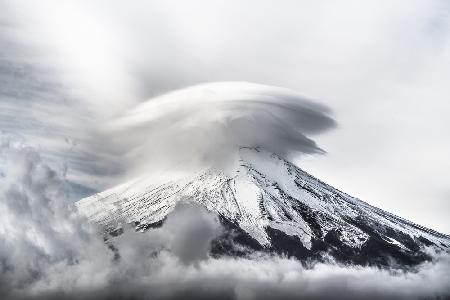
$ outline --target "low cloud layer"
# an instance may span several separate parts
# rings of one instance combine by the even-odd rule
[[[331,118],[329,108],[306,99],[294,92],[286,89],[244,82],[219,82],[199,85],[169,93],[149,100],[130,110],[107,126],[107,135],[116,137],[116,147],[124,150],[129,160],[127,166],[146,166],[146,175],[158,168],[174,167],[178,170],[195,166],[227,166],[231,164],[230,160],[240,146],[251,147],[262,147],[283,156],[319,153],[325,153],[310,137],[334,127],[336,122]]]
[[[123,234],[104,242],[103,237],[99,230],[78,215],[66,199],[66,183],[63,172],[50,168],[35,150],[16,138],[2,136],[0,147],[0,272],[0,291],[4,299],[175,299],[182,298],[257,299],[416,299],[444,297],[450,295],[450,259],[448,255],[436,257],[434,261],[421,265],[413,272],[390,271],[367,267],[354,267],[335,264],[317,264],[306,267],[296,260],[277,256],[257,256],[242,258],[213,258],[208,255],[209,244],[222,231],[216,216],[199,207],[188,205],[177,207],[161,227],[140,233],[126,227]]]

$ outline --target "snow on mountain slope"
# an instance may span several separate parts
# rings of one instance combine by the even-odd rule
[[[136,223],[138,229],[144,229],[146,224],[153,224],[163,220],[179,201],[194,201],[217,213],[222,217],[236,225],[263,247],[268,248],[273,246],[269,230],[276,231],[300,241],[299,247],[312,251],[319,240],[323,244],[331,244],[335,247],[371,253],[374,247],[386,247],[387,255],[399,252],[414,255],[428,247],[438,250],[450,249],[450,237],[420,226],[377,208],[350,196],[326,184],[276,155],[257,148],[241,148],[239,152],[239,161],[230,176],[221,171],[207,170],[191,176],[179,176],[171,180],[157,183],[155,177],[141,177],[111,189],[81,200],[75,204],[79,210],[91,220],[100,224],[111,230],[123,223]]]

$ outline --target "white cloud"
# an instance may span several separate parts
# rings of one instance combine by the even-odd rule
[[[310,137],[334,127],[335,123],[326,107],[306,99],[291,90],[243,82],[220,82],[200,85],[172,92],[149,100],[129,110],[105,126],[105,135],[115,136],[114,146],[123,151],[122,160],[126,161],[127,169],[141,175],[160,174],[157,170],[190,170],[200,167],[210,168],[219,166],[222,170],[232,166],[239,147],[261,147],[286,157],[302,154],[325,153]]]

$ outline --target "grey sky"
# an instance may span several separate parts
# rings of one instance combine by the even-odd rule
[[[330,184],[365,201],[418,223],[448,233],[450,229],[449,213],[450,143],[450,84],[450,8],[447,1],[395,1],[285,1],[191,1],[182,3],[171,1],[148,1],[132,4],[120,1],[41,1],[33,3],[22,1],[4,1],[0,3],[1,67],[0,129],[33,135],[42,148],[56,155],[71,151],[69,168],[78,170],[73,176],[78,179],[86,172],[95,179],[94,188],[100,189],[116,183],[116,175],[122,168],[112,150],[99,154],[108,142],[98,131],[97,125],[114,116],[125,108],[167,91],[209,81],[246,81],[285,87],[325,104],[332,109],[338,128],[314,138],[318,146],[328,151],[327,155],[304,157],[297,164]],[[46,125],[45,135],[33,130]],[[30,97],[40,100],[27,107]],[[17,68],[24,65],[29,66],[23,74]],[[13,75],[21,80],[10,82]]]

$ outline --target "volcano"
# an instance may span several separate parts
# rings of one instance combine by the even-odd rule
[[[431,253],[450,250],[450,237],[406,220],[351,196],[321,181],[279,156],[263,149],[241,147],[231,170],[206,169],[194,174],[173,176],[170,180],[155,179],[159,176],[143,176],[76,202],[77,209],[90,220],[101,225],[112,235],[117,234],[123,224],[130,224],[140,231],[150,230],[164,223],[165,219],[178,203],[185,202],[196,203],[217,214],[224,228],[223,233],[213,242],[211,251],[212,255],[246,255],[255,251],[274,253],[295,257],[303,261],[333,259],[347,264],[386,266],[413,266],[431,258]]]

